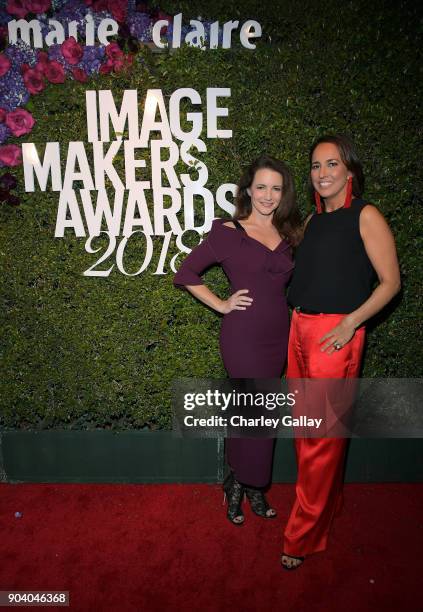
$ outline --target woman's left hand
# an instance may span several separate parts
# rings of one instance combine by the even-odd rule
[[[342,350],[342,347],[350,341],[354,335],[355,331],[354,325],[346,316],[339,324],[323,336],[318,342],[323,345],[321,347],[321,352],[327,352],[327,354],[331,354],[336,350]]]

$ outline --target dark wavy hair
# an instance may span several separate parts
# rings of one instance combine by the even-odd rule
[[[318,138],[313,144],[310,150],[309,157],[310,166],[311,166],[313,153],[319,144],[326,143],[330,143],[336,145],[339,151],[340,155],[342,161],[353,176],[352,186],[353,188],[353,195],[358,198],[362,197],[364,190],[364,186],[365,180],[362,165],[353,143],[347,136],[340,134],[328,134]],[[314,189],[309,176],[309,187],[312,200],[314,206]]]
[[[267,155],[261,155],[248,166],[241,177],[238,186],[235,202],[236,209],[233,218],[237,220],[247,219],[250,216],[252,209],[251,199],[247,191],[251,186],[257,171],[261,169],[269,169],[278,172],[282,177],[282,194],[281,201],[274,213],[272,221],[280,236],[286,238],[292,246],[297,246],[301,240],[302,236],[301,225],[301,219],[299,211],[297,207],[294,180],[291,172],[285,163],[277,159]]]

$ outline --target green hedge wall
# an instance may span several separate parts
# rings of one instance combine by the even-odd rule
[[[137,88],[141,100],[148,88],[160,88],[169,94],[178,87],[192,87],[204,94],[207,87],[231,87],[228,124],[233,130],[233,139],[206,141],[209,150],[202,157],[209,169],[209,187],[213,192],[223,182],[236,182],[242,168],[263,150],[285,160],[294,171],[302,213],[309,211],[306,189],[309,144],[320,134],[330,130],[348,133],[358,146],[366,172],[366,198],[377,205],[388,219],[396,236],[403,279],[403,293],[371,324],[363,375],[371,377],[412,377],[422,375],[419,326],[421,268],[418,250],[421,242],[423,180],[421,172],[422,146],[420,26],[422,15],[415,2],[326,2],[324,6],[314,1],[270,3],[221,1],[210,3],[203,2],[160,2],[160,7],[172,13],[182,12],[185,20],[198,17],[221,20],[256,18],[263,26],[263,36],[255,52],[243,49],[238,42],[231,50],[203,51],[186,47],[172,54],[155,54],[142,49],[131,73],[104,77],[84,85],[72,82],[50,87],[30,103],[37,122],[29,140],[41,144],[50,141],[86,140],[84,89],[113,89],[117,98],[123,89]],[[170,424],[170,386],[175,376],[218,377],[224,375],[218,351],[219,316],[172,287],[172,274],[153,276],[153,264],[141,276],[127,277],[114,271],[108,279],[83,277],[81,272],[95,261],[84,250],[84,238],[76,239],[71,232],[62,239],[54,239],[58,193],[24,193],[22,168],[12,170],[19,180],[21,206],[1,206],[2,324],[1,427],[27,428],[168,428]],[[205,279],[223,295],[228,285],[220,269],[211,269]],[[134,241],[124,262],[128,269],[135,270],[144,246]]]

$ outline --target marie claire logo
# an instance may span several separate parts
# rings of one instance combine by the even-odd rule
[[[169,20],[165,19],[159,20],[153,25],[151,35],[152,41],[157,48],[163,49],[169,45],[173,48],[179,48],[184,43],[204,49],[206,48],[205,41],[210,49],[216,49],[220,46],[225,49],[231,48],[234,35],[238,31],[239,39],[242,46],[252,50],[257,47],[250,39],[259,38],[262,34],[261,24],[254,20],[247,20],[241,26],[238,20],[227,21],[221,26],[218,21],[211,23],[207,37],[204,25],[200,20],[193,19],[189,21],[190,31],[183,27],[182,12],[173,17],[171,42],[169,43],[162,38],[163,30],[169,26]],[[55,19],[48,19],[50,31],[44,34],[41,22],[36,19],[29,20],[19,19],[8,22],[8,32],[10,44],[15,44],[20,40],[33,47],[40,48],[63,43],[66,38],[72,37],[78,40],[78,21],[70,21],[64,25]],[[106,45],[110,42],[109,38],[117,35],[119,27],[117,22],[113,19],[109,18],[102,19],[97,27],[91,14],[87,14],[85,18],[85,44],[92,47],[97,39],[101,44]]]

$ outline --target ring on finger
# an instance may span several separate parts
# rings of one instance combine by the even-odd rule
[[[339,351],[342,347],[342,346],[339,342],[335,341],[333,344],[335,350]]]

